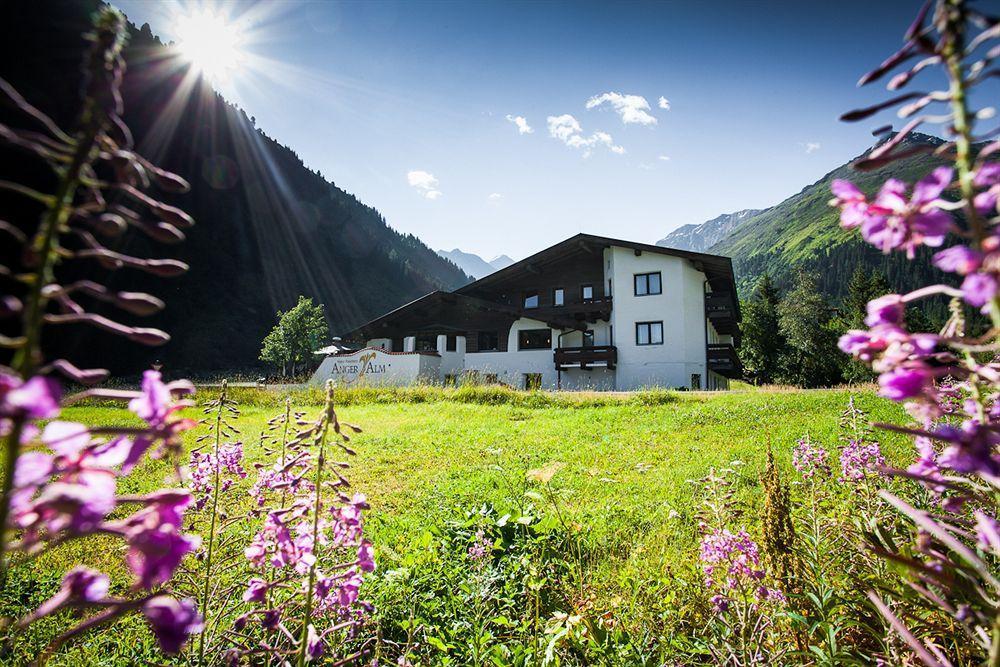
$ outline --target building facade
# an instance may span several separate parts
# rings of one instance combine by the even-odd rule
[[[741,372],[736,351],[739,341],[739,307],[730,258],[580,234],[454,291],[433,292],[343,335],[343,340],[360,349],[328,354],[313,378],[318,382],[331,378],[343,384],[362,383],[384,384],[494,382],[520,388],[588,390],[631,390],[652,387],[722,390]]]

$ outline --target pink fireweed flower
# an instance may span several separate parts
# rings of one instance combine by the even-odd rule
[[[173,403],[172,396],[176,393],[190,393],[191,389],[187,383],[173,383],[169,385],[162,383],[159,371],[148,370],[144,372],[140,395],[129,402],[129,409],[146,422],[149,428],[147,433],[137,436],[122,467],[123,472],[129,472],[140,459],[145,452],[158,443],[160,444],[157,456],[164,450],[171,451],[179,451],[181,444],[181,433],[197,426],[196,420],[179,417],[176,413],[186,406],[182,403]]]
[[[804,479],[809,479],[818,473],[829,474],[830,470],[827,460],[829,456],[824,448],[815,445],[806,437],[798,441],[798,445],[793,449],[792,456],[793,465],[802,475]]]
[[[953,170],[947,167],[939,167],[915,185],[909,202],[906,198],[907,184],[897,179],[890,179],[884,183],[874,201],[869,203],[862,193],[853,185],[845,181],[835,181],[832,187],[835,198],[833,203],[841,208],[841,225],[845,228],[860,227],[865,240],[887,253],[896,249],[905,250],[910,258],[914,257],[915,249],[921,245],[935,247],[940,246],[952,227],[951,216],[939,208],[940,196],[952,181]]]
[[[902,401],[917,398],[932,398],[934,394],[934,374],[930,369],[922,364],[911,364],[904,367],[898,367],[884,373],[879,377],[878,382],[880,387],[879,394],[894,401]]]
[[[174,654],[178,652],[188,636],[201,631],[203,626],[202,620],[196,610],[193,600],[178,600],[165,595],[159,595],[146,602],[142,607],[142,611],[147,620],[163,651],[170,654]]]
[[[121,522],[107,525],[108,531],[122,533],[130,547],[125,560],[136,577],[136,587],[151,589],[169,580],[185,555],[194,551],[200,544],[200,538],[180,533],[180,526],[184,509],[191,503],[191,496],[185,492],[165,491],[149,497],[149,505]]]
[[[489,544],[485,537],[484,529],[480,527],[476,533],[473,542],[468,549],[469,557],[474,561],[483,561],[489,552]]]
[[[325,649],[324,641],[321,635],[318,634],[311,623],[307,629],[307,649],[306,653],[307,657],[310,661],[319,659],[323,656]]]
[[[726,529],[718,529],[702,537],[699,556],[702,563],[706,586],[710,589],[718,589],[719,593],[713,598],[713,602],[720,611],[727,609],[734,598],[742,597],[744,602],[749,602],[751,598],[760,603],[783,600],[784,596],[778,591],[773,591],[762,584],[766,574],[760,563],[759,548],[744,529],[735,534]]]
[[[987,273],[971,273],[965,277],[961,286],[962,294],[965,301],[974,307],[981,308],[990,302],[996,297],[998,290],[998,284],[995,276]]]
[[[879,325],[890,325],[899,326],[903,324],[905,313],[905,304],[901,295],[897,294],[887,294],[870,301],[867,305],[867,316],[864,323],[871,327]]]
[[[259,578],[251,578],[248,583],[248,587],[243,596],[244,602],[254,602],[261,603],[265,601],[268,588],[267,582]]]
[[[840,482],[859,482],[871,474],[877,472],[877,468],[885,465],[885,460],[881,453],[878,443],[852,440],[841,450],[840,459],[842,473]]]
[[[1000,555],[1000,524],[997,520],[980,510],[976,510],[974,514],[976,520],[975,531],[976,529],[977,542],[980,548],[986,551],[991,551],[995,554]]]
[[[946,487],[933,483],[944,479],[937,461],[938,455],[930,438],[919,436],[914,440],[918,455],[915,461],[907,468],[907,472],[921,477],[921,483],[939,497]]]
[[[374,550],[371,542],[367,540],[363,540],[358,548],[358,567],[364,572],[370,573],[376,569],[376,564],[374,558]]]
[[[977,270],[981,266],[983,259],[982,253],[962,245],[956,245],[936,253],[933,258],[933,264],[942,271],[967,275]]]
[[[0,422],[13,417],[32,420],[52,418],[59,414],[60,407],[61,387],[57,381],[49,377],[35,376],[24,382],[15,375],[0,373]]]
[[[943,425],[932,431],[932,437],[948,443],[938,460],[939,464],[961,473],[976,473],[992,476],[1000,475],[1000,464],[996,452],[997,445],[1000,444],[1000,437],[993,428],[981,425],[976,420],[965,420],[960,428],[949,425]]]

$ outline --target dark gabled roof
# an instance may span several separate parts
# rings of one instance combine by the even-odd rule
[[[679,257],[690,260],[697,269],[705,273],[713,291],[731,293],[735,304],[737,321],[741,319],[732,262],[729,257],[683,250],[582,233],[580,233],[460,288],[454,291],[460,294],[470,294],[526,272],[534,272],[540,267],[581,251],[595,252],[613,246]]]
[[[741,319],[731,259],[723,256],[688,251],[581,233],[451,292],[435,291],[397,308],[343,335],[344,339],[349,340],[361,334],[378,337],[378,329],[407,316],[410,312],[423,306],[432,307],[445,303],[451,305],[458,304],[481,311],[517,318],[523,317],[537,319],[557,328],[579,328],[582,324],[577,320],[542,314],[534,309],[527,310],[476,297],[474,293],[528,273],[537,273],[541,267],[581,252],[595,254],[610,246],[629,248],[634,250],[675,256],[691,261],[697,270],[704,272],[714,292],[728,293],[732,299],[735,318],[732,328],[738,337],[738,328],[734,324]]]
[[[495,315],[509,317],[512,321],[523,317],[536,319],[556,328],[578,328],[583,325],[575,319],[530,311],[455,292],[447,292],[438,290],[427,294],[366,323],[341,336],[348,341],[363,333],[372,338],[383,337],[380,328],[410,315],[412,311],[422,308],[431,309],[445,304],[451,308],[457,305],[466,309],[467,312],[491,313]],[[439,324],[432,327],[436,330],[462,330],[461,326]],[[465,322],[465,316],[455,318]]]

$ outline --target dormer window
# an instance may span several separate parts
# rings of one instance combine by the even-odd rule
[[[582,301],[586,302],[593,301],[594,297],[594,290],[593,285],[588,284],[586,285],[582,285],[581,290]]]
[[[531,309],[538,308],[539,304],[539,294],[537,290],[525,292],[523,301],[525,309]]]

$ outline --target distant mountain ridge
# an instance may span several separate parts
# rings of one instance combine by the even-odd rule
[[[722,215],[700,224],[689,224],[681,226],[656,243],[659,246],[698,252],[704,252],[725,238],[732,234],[744,223],[755,215],[763,211],[755,209],[748,209]]]
[[[450,251],[440,250],[436,251],[439,256],[450,261],[467,274],[477,280],[514,263],[514,260],[506,255],[500,255],[491,260],[487,261],[480,256],[473,253],[468,253],[456,248]]]

